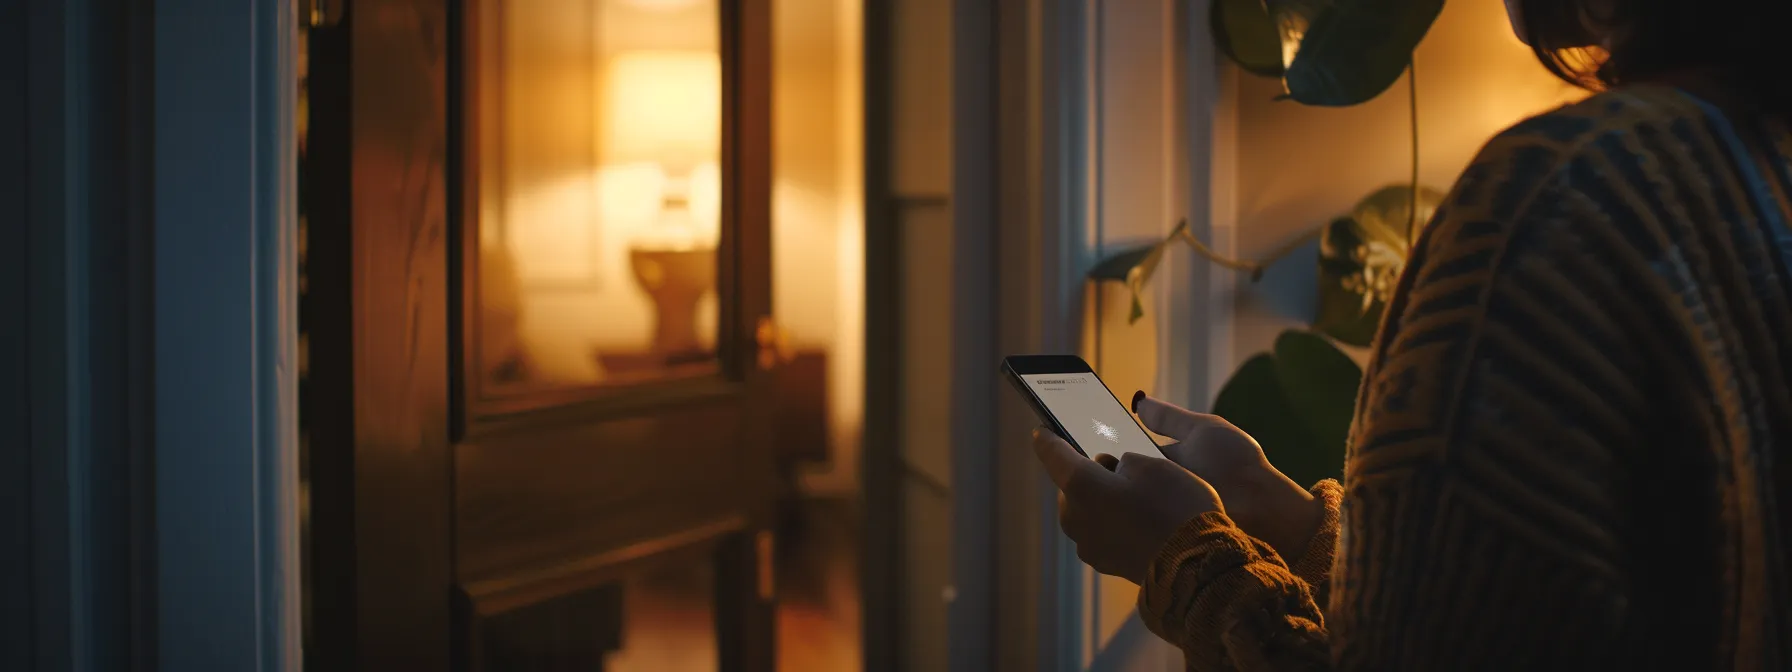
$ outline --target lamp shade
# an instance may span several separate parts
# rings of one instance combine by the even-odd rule
[[[720,55],[705,51],[642,50],[619,53],[609,61],[605,74],[604,153],[610,163],[652,162],[674,171],[690,170],[699,164],[717,161],[720,153],[722,98]]]

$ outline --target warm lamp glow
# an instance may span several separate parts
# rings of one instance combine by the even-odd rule
[[[688,206],[681,209],[690,219],[680,222],[668,222],[663,198],[671,178],[658,164],[642,162],[604,168],[598,175],[598,200],[605,225],[615,231],[628,231],[634,246],[661,249],[686,249],[715,246],[720,238],[720,166],[712,161],[699,164],[689,172],[684,191],[688,196]]]
[[[713,52],[695,51],[644,50],[620,53],[611,60],[607,71],[604,150],[609,163],[651,162],[660,164],[673,173],[683,173],[703,163],[715,161],[719,157],[721,121],[721,72],[719,56]]]

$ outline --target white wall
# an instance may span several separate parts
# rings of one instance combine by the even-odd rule
[[[1272,100],[1281,90],[1279,81],[1245,75],[1238,82],[1236,192],[1240,255],[1257,259],[1346,211],[1375,188],[1410,180],[1409,84],[1405,78],[1372,102],[1349,108],[1316,108]],[[1451,0],[1416,53],[1422,183],[1446,190],[1488,137],[1521,119],[1578,97],[1578,92],[1550,76],[1512,35],[1501,0]],[[1316,251],[1309,245],[1269,271],[1260,285],[1240,289],[1235,353],[1238,362],[1267,347],[1281,330],[1307,323],[1312,318]]]

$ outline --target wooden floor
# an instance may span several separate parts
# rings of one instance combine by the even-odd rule
[[[819,503],[794,510],[780,531],[777,646],[779,672],[853,672],[862,669],[860,646],[860,605],[857,569],[858,521],[842,506]],[[673,566],[630,582],[624,589],[624,648],[607,656],[604,672],[710,672],[718,668],[713,607],[713,574],[702,566],[680,567]]]
[[[852,672],[862,669],[860,639],[861,608],[857,560],[859,520],[844,506],[819,503],[803,508],[781,532],[786,548],[780,559],[778,645],[779,672]]]

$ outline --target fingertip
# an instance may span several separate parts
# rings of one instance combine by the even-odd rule
[[[1137,390],[1133,396],[1130,403],[1130,410],[1136,414],[1139,409],[1139,405],[1142,400],[1146,398],[1146,393],[1142,390]]]
[[[1116,470],[1121,461],[1112,454],[1101,453],[1095,456],[1094,460],[1103,467],[1110,471]]]

